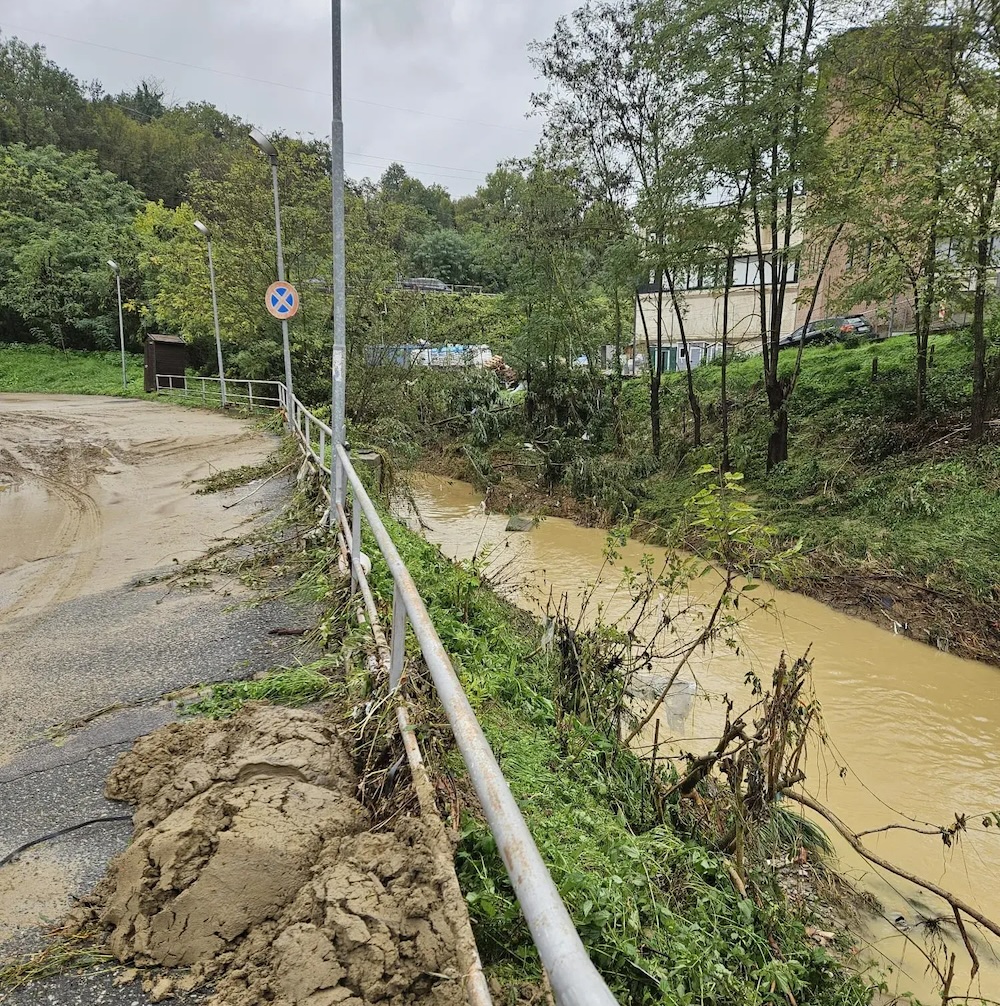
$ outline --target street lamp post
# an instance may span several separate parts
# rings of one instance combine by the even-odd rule
[[[272,175],[277,253],[278,280],[284,283],[285,277],[281,232],[279,193],[278,180],[278,152],[275,146],[260,130],[253,128],[249,134],[251,140],[269,159],[272,171]],[[292,421],[292,412],[291,401],[293,392],[290,348],[287,319],[281,319],[286,391],[288,403],[287,408],[287,416],[290,426]]]
[[[211,234],[206,225],[196,220],[193,226],[206,238],[208,251],[208,261],[210,273],[210,280],[218,369],[220,380],[220,389],[221,403],[223,407],[227,405],[225,379],[217,302]]]
[[[342,82],[342,33],[341,0],[332,0],[332,110],[331,155],[333,240],[333,330],[331,428],[333,441],[331,471],[331,502],[330,525],[335,526],[336,503],[345,501],[346,480],[335,447],[345,443],[346,355],[346,280],[344,174],[344,140]]]
[[[127,380],[125,350],[123,316],[120,271],[118,264],[113,260],[107,260],[107,264],[113,271],[116,277],[120,339],[121,364],[122,370],[123,391],[127,391]]]

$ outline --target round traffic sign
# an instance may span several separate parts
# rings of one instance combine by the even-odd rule
[[[294,287],[286,281],[279,281],[272,284],[268,289],[265,296],[265,305],[268,312],[273,316],[280,319],[286,320],[292,317],[297,313],[299,306],[299,297]]]

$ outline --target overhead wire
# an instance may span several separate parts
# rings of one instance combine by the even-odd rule
[[[324,97],[331,97],[331,92],[263,78],[127,49],[30,27],[17,25],[7,22],[6,28],[31,33],[167,64],[232,78]],[[365,105],[455,122],[536,135],[536,131],[511,125],[455,116],[345,95],[344,100]]]

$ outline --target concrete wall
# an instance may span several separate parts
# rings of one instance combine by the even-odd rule
[[[757,291],[749,286],[731,290],[729,298],[729,331],[726,342],[737,352],[751,353],[760,351],[760,315]],[[688,341],[713,343],[721,340],[723,308],[722,291],[691,290],[685,292],[685,333]],[[635,310],[635,335],[637,352],[645,352],[644,316],[651,343],[655,342],[656,328],[657,294],[641,294],[642,316]],[[662,333],[664,345],[672,345],[680,342],[679,330],[669,294],[664,293]],[[789,334],[796,326],[796,300],[799,284],[788,284],[781,326],[782,334]]]

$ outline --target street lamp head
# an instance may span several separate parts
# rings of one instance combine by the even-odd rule
[[[108,265],[117,275],[119,272],[119,267],[117,263],[113,260],[107,260]]]
[[[207,226],[200,221],[196,220],[194,224],[195,229],[205,237],[210,240],[210,232]]]
[[[249,133],[250,138],[261,151],[272,160],[276,160],[278,156],[277,149],[268,137],[257,128],[252,128]]]

